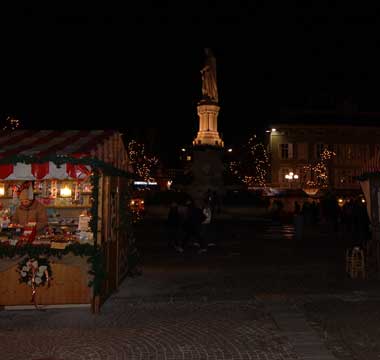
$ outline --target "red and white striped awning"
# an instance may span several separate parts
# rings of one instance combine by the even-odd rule
[[[78,159],[85,157],[90,157],[99,159],[121,170],[128,170],[128,157],[121,138],[121,134],[115,131],[107,130],[71,130],[67,131],[49,130],[18,130],[5,134],[0,134],[0,159],[6,159],[18,155],[32,156],[37,159],[42,159],[52,156],[67,156]],[[86,177],[91,173],[91,169],[89,165],[81,164],[62,164],[58,166],[51,161],[28,164],[19,162],[15,164],[10,163],[0,165],[0,179],[7,180],[30,180],[53,179],[82,179]]]
[[[20,163],[5,165],[0,165],[0,179],[7,180],[36,180],[55,179],[59,180],[68,179],[83,179],[87,177],[91,174],[91,168],[89,165],[63,164],[58,166],[52,162],[40,163],[42,164],[36,163],[30,164]]]

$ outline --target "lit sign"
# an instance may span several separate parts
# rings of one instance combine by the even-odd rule
[[[153,182],[147,181],[149,182],[143,181],[134,181],[134,185],[157,185],[157,182]]]

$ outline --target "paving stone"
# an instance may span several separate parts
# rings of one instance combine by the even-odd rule
[[[220,242],[214,252],[201,257],[191,253],[185,256],[168,252],[166,239],[160,223],[144,226],[145,236],[139,238],[144,255],[143,273],[142,277],[126,278],[119,290],[108,299],[98,316],[94,316],[86,309],[55,309],[0,312],[0,360],[32,359],[79,360],[85,359],[118,360],[154,359],[171,360],[205,359],[210,360],[238,359],[263,360],[331,360],[331,353],[340,360],[359,359],[378,360],[379,338],[379,294],[372,295],[366,290],[357,291],[359,284],[346,281],[340,276],[339,249],[326,247],[330,243],[315,232],[315,240],[311,239],[302,250],[294,246],[289,226],[272,231],[269,224],[256,224],[248,220],[216,227]]]

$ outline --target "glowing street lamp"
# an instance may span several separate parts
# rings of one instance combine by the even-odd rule
[[[293,180],[297,180],[299,179],[299,175],[292,172],[289,172],[289,173],[285,175],[285,179],[287,179],[289,183],[289,189],[291,186],[291,184]]]

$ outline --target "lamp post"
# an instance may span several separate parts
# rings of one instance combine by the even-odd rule
[[[289,188],[291,188],[291,183],[292,185],[293,180],[298,180],[299,176],[298,174],[294,174],[293,172],[289,172],[289,173],[285,175],[285,179],[287,179],[289,184]]]

